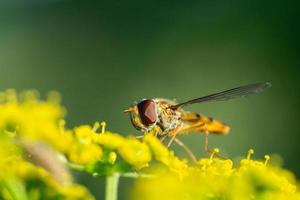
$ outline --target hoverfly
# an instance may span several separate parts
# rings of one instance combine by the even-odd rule
[[[221,92],[197,98],[180,103],[167,99],[162,98],[144,99],[123,111],[126,113],[130,113],[131,122],[135,128],[145,133],[154,132],[157,137],[163,140],[168,136],[170,139],[167,145],[169,147],[174,142],[183,148],[189,155],[193,161],[196,161],[195,157],[188,147],[176,137],[189,132],[196,132],[205,133],[205,151],[210,152],[208,148],[208,134],[216,134],[225,135],[230,131],[230,127],[224,123],[209,117],[194,112],[186,111],[182,108],[192,104],[208,102],[219,101],[223,101],[256,94],[261,92],[272,86],[268,81],[264,83],[256,83],[238,87]]]

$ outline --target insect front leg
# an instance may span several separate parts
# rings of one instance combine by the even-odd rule
[[[197,163],[197,160],[195,156],[191,150],[180,140],[178,138],[174,138],[174,142],[178,145],[184,149],[194,163]]]
[[[168,133],[166,134],[171,137],[170,141],[168,142],[167,147],[170,147],[173,142],[175,139],[177,135],[180,131],[182,128],[182,126],[177,126],[176,128]]]
[[[175,139],[177,134],[173,134],[175,135],[172,135],[170,140],[167,145],[167,147],[170,147],[173,142]]]

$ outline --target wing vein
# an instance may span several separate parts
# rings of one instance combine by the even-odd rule
[[[247,96],[257,94],[271,87],[271,83],[267,82],[263,83],[256,83],[238,87],[217,93],[194,99],[181,103],[171,106],[172,109],[176,109],[183,106],[196,103],[212,102],[217,101],[224,101],[228,100]]]

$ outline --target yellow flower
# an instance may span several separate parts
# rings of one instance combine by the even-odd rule
[[[147,144],[148,144],[155,158],[156,159],[166,164],[170,163],[169,162],[169,159],[171,155],[170,156],[170,152],[159,140],[159,139],[154,136],[150,134],[146,134],[143,138],[143,141]]]
[[[76,134],[69,130],[65,130],[58,123],[63,116],[65,111],[59,104],[59,98],[57,93],[52,93],[46,101],[39,100],[37,92],[33,91],[24,92],[18,96],[14,90],[8,90],[4,92],[0,92],[0,168],[0,198],[13,199],[16,195],[21,199],[47,199],[51,198],[60,199],[94,199],[83,186],[71,184],[67,185],[61,185],[54,176],[44,169],[24,160],[24,157],[31,157],[25,150],[22,154],[21,150],[26,148],[26,144],[44,144],[44,146],[49,146],[63,153],[70,153],[70,149],[74,150],[71,154],[72,160],[83,164],[94,162],[100,158],[102,154],[102,150],[100,146],[95,144],[86,145],[87,138],[81,133],[86,131],[75,129]],[[29,186],[34,184],[34,187]]]
[[[74,129],[75,135],[79,142],[85,144],[91,144],[93,139],[93,135],[94,133],[92,129],[89,125],[82,125],[78,127],[77,127]]]
[[[108,163],[113,164],[115,163],[117,158],[117,154],[114,152],[110,152],[108,156]]]
[[[27,199],[44,199],[59,198],[66,199],[83,199],[90,200],[94,199],[84,187],[80,185],[75,184],[71,184],[63,185],[57,182],[51,174],[41,167],[35,165],[18,157],[10,161],[4,172],[2,167],[2,172],[0,178],[0,196],[4,197],[7,199],[14,199],[15,192],[22,193],[22,196],[27,196],[26,200]],[[26,184],[30,185],[34,184],[34,187],[25,187]],[[18,191],[18,189],[21,190],[23,191]],[[2,173],[5,172],[5,174]]]
[[[116,173],[120,174],[125,173],[139,176],[138,172],[141,168],[149,167],[147,171],[153,172],[152,178],[138,179],[136,183],[132,199],[153,199],[192,200],[196,199],[257,200],[300,200],[300,194],[296,187],[297,183],[291,172],[275,166],[271,166],[267,163],[270,157],[265,155],[265,161],[252,160],[251,156],[255,151],[249,150],[247,157],[241,160],[239,166],[233,166],[232,160],[215,158],[214,154],[218,152],[216,148],[210,158],[202,158],[195,164],[191,165],[176,156],[152,134],[146,134],[141,141],[133,137],[124,137],[118,134],[105,131],[106,123],[95,123],[93,127],[86,125],[77,126],[73,129],[65,128],[63,119],[65,111],[60,104],[60,97],[56,92],[52,92],[46,100],[40,100],[37,91],[28,91],[19,95],[13,90],[8,90],[0,93],[0,198],[11,199],[16,195],[22,199],[93,199],[85,187],[73,183],[67,170],[61,165],[64,173],[68,175],[68,180],[60,182],[50,168],[56,166],[43,163],[46,159],[40,159],[40,166],[27,160],[33,160],[38,161],[39,155],[34,153],[48,150],[52,152],[54,158],[58,153],[61,159],[69,166],[97,175],[107,176]],[[30,151],[30,147],[36,147],[38,151]],[[152,161],[158,161],[159,165],[154,165]],[[59,162],[59,159],[53,159],[54,162]],[[101,127],[101,133],[96,132]]]
[[[78,164],[85,165],[89,165],[94,163],[101,159],[101,158],[103,154],[102,148],[97,144],[93,142],[93,135],[95,134],[91,127],[87,125],[83,125],[78,127],[74,128],[74,132],[73,136],[71,131],[62,130],[63,132],[63,136],[69,136],[70,145],[67,148],[65,153],[66,153],[69,159],[69,161]]]
[[[14,144],[3,137],[0,136],[0,172],[1,170],[0,177],[0,181],[3,177],[4,178],[7,176],[12,175],[16,172],[10,167],[21,160],[21,152],[19,148]]]
[[[186,161],[181,160],[175,156],[174,157],[174,153],[168,150],[166,146],[165,146],[160,142],[158,138],[157,138],[151,134],[146,134],[143,139],[146,144],[148,144],[151,150],[153,155],[154,155],[155,159],[161,162],[170,168],[170,170],[175,172],[179,174],[181,177],[181,175],[186,173],[187,171],[188,166]]]
[[[132,195],[132,199],[138,199],[142,195],[144,200],[152,199],[179,200],[183,199],[187,200],[202,199],[215,199],[238,200],[268,200],[272,199],[279,200],[300,200],[300,194],[295,185],[295,181],[287,171],[278,167],[268,166],[266,161],[251,160],[249,155],[248,158],[242,160],[240,165],[234,168],[231,160],[224,160],[212,157],[200,159],[197,165],[186,168],[187,173],[184,176],[178,177],[177,173],[167,172],[163,173],[152,172],[157,175],[152,178],[137,180]],[[266,155],[267,160],[270,158]]]
[[[233,170],[233,163],[231,160],[227,159],[226,160],[210,157],[212,158],[203,158],[198,161],[198,166],[201,170],[202,173],[205,173],[211,175],[225,175],[229,176],[232,174]]]
[[[17,137],[24,138],[34,140],[40,140],[44,141],[49,144],[55,148],[61,148],[60,141],[56,139],[59,138],[59,133],[58,120],[63,117],[64,113],[64,109],[60,105],[56,103],[52,100],[46,101],[42,101],[38,100],[38,94],[35,92],[28,92],[21,94],[22,97],[18,97],[13,90],[7,90],[6,92],[2,92],[1,97],[2,98],[0,106],[0,130],[8,132],[13,132],[19,135]]]
[[[74,143],[73,145],[69,147],[70,149],[68,153],[68,157],[70,161],[77,164],[88,165],[92,164],[98,161],[102,157],[103,153],[101,147],[95,144],[90,144],[86,145]]]
[[[128,138],[125,143],[124,141],[121,146],[118,149],[118,151],[121,157],[136,168],[141,168],[147,166],[148,164],[151,160],[151,155],[149,147],[145,144],[140,142],[134,138]]]
[[[125,141],[125,139],[120,135],[113,133],[109,132],[105,132],[105,133],[98,134],[94,134],[93,139],[95,142],[96,143],[101,145],[105,147],[106,148],[113,149],[111,150],[116,149],[122,145]]]
[[[70,151],[70,147],[75,143],[77,143],[75,136],[74,138],[74,133],[70,130],[61,130],[59,135],[58,137],[59,141],[57,141],[57,150],[58,150],[62,153],[68,153]]]

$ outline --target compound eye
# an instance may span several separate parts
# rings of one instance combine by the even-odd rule
[[[146,99],[137,104],[138,111],[142,122],[144,125],[148,126],[155,123],[156,121],[156,115],[155,102],[153,100],[147,99]]]

